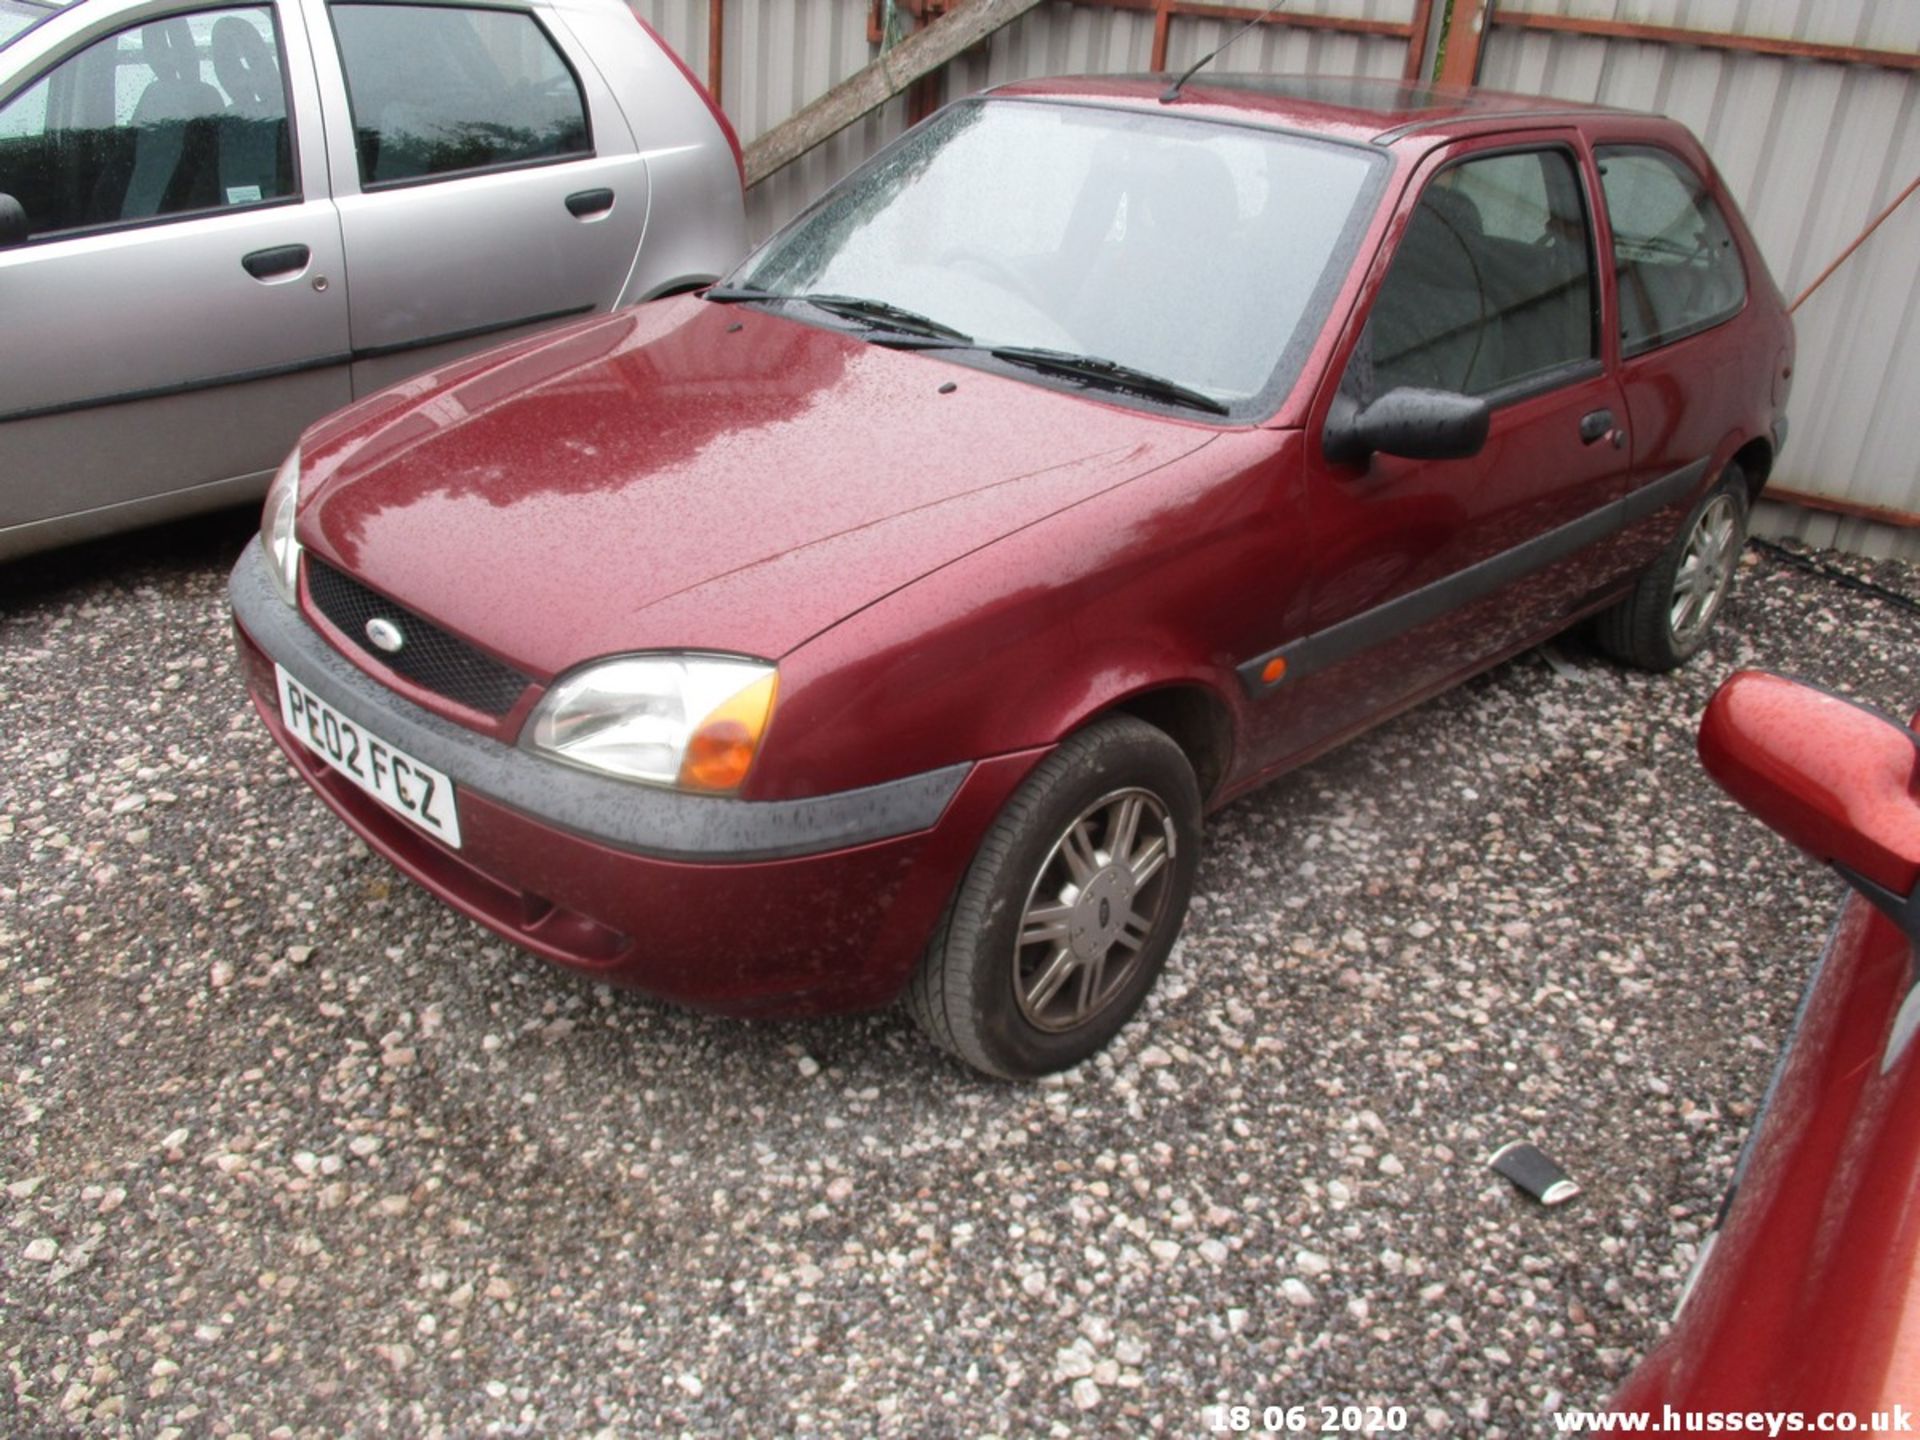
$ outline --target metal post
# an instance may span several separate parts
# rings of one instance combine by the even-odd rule
[[[1424,64],[1435,0],[1416,0],[1415,8],[1410,20],[1407,56],[1403,70],[1403,78],[1411,83],[1425,79]]]
[[[1149,69],[1154,72],[1166,71],[1169,33],[1172,14],[1172,0],[1159,0],[1155,7],[1153,35]]]
[[[1494,0],[1455,0],[1451,22],[1445,41],[1445,54],[1439,79],[1441,84],[1467,88],[1477,83],[1485,31],[1491,23]]]

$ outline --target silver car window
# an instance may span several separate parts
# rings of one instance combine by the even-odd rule
[[[249,6],[177,15],[121,30],[70,56],[0,108],[0,191],[13,195],[26,210],[30,237],[274,202],[297,195],[279,42],[270,7]]]
[[[585,99],[570,65],[532,15],[512,10],[344,2],[330,7],[349,93],[362,185],[375,187],[592,154]]]

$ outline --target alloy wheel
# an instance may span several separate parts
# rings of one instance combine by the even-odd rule
[[[1021,1014],[1037,1028],[1058,1033],[1086,1023],[1126,987],[1148,944],[1168,912],[1177,835],[1168,807],[1149,790],[1130,788],[1108,794],[1083,810],[1053,844],[1030,888],[1015,943],[1014,988]]]
[[[1675,645],[1687,646],[1704,633],[1730,589],[1737,553],[1739,519],[1734,499],[1723,492],[1715,496],[1701,514],[1690,535],[1676,573],[1669,608],[1669,625]]]

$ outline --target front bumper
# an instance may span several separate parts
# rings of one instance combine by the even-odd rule
[[[810,1014],[883,1005],[902,988],[988,825],[1043,751],[1022,752],[851,792],[798,800],[758,802],[684,794],[591,775],[466,730],[385,688],[340,655],[274,591],[259,547],[249,544],[229,583],[239,651],[254,708],[309,785],[369,845],[438,898],[522,947],[569,967],[678,1002],[735,1014]],[[463,848],[450,850],[340,776],[286,731],[280,715],[274,669],[276,661],[337,711],[448,774],[457,789]]]

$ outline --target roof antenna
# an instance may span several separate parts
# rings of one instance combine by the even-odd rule
[[[1189,79],[1254,27],[1264,22],[1284,6],[1287,0],[1277,0],[1274,4],[1235,31],[1219,46],[1192,65],[1175,80],[1160,97],[1160,104],[1172,104],[1181,98],[1181,89]]]

